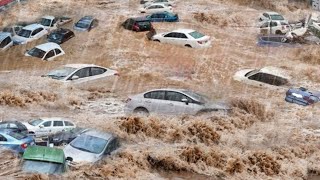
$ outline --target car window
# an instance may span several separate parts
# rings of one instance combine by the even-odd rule
[[[166,15],[164,14],[158,14],[158,18],[165,18]]]
[[[46,55],[45,58],[46,59],[48,59],[54,56],[55,56],[55,54],[54,50],[49,51]]]
[[[0,141],[7,141],[7,140],[4,136],[0,135]]]
[[[74,124],[68,121],[64,121],[66,127],[67,126],[74,126]]]
[[[3,129],[8,127],[8,124],[6,123],[2,123],[4,124],[0,124],[0,128]]]
[[[146,9],[156,9],[158,7],[156,6],[151,6]]]
[[[257,81],[265,83],[272,85],[279,86],[284,85],[288,83],[288,80],[278,76],[270,75],[272,74],[262,73],[257,73],[253,75],[248,77],[248,79]]]
[[[177,101],[181,102],[182,99],[188,99],[187,96],[184,95],[180,93],[172,91],[167,91],[166,94],[165,99],[171,101]]]
[[[9,128],[16,129],[18,129],[18,126],[17,125],[13,123],[9,123]]]
[[[146,93],[144,96],[145,98],[154,99],[159,99],[164,100],[165,98],[165,91],[151,91],[153,92]]]
[[[91,67],[91,76],[99,75],[102,74],[106,72],[106,69],[101,68],[97,67]]]
[[[59,49],[55,49],[55,51],[56,55],[60,54],[62,51]]]
[[[269,18],[268,14],[267,13],[263,13],[263,16],[267,18]]]
[[[0,48],[4,48],[6,46],[12,41],[10,37],[9,36],[3,40],[0,44]]]
[[[274,27],[278,25],[278,23],[276,22],[272,22],[270,23],[271,27]]]
[[[18,140],[19,140],[23,139],[27,137],[27,135],[25,134],[14,132],[10,132],[7,134],[14,138]]]
[[[115,137],[115,139],[111,140],[109,144],[108,143],[107,147],[105,151],[106,153],[110,153],[116,149],[117,149],[118,145],[118,141]]]
[[[164,36],[165,37],[175,37],[175,33],[171,32],[173,33],[169,33]]]
[[[75,75],[79,77],[80,78],[90,77],[89,76],[89,74],[90,68],[85,68],[78,70],[73,76]]]
[[[46,121],[48,122],[44,122],[42,125],[45,127],[51,127],[51,121]]]
[[[63,126],[63,121],[54,121],[53,126],[55,127],[59,126],[59,127]]]
[[[269,22],[267,22],[263,24],[260,28],[265,28],[269,26]]]
[[[43,30],[43,28],[37,28],[39,29],[34,30],[31,35],[33,36],[37,34]]]
[[[18,33],[21,29],[21,27],[14,27],[15,34],[16,33]]]
[[[185,34],[181,33],[175,33],[175,37],[178,38],[187,39],[187,36]]]

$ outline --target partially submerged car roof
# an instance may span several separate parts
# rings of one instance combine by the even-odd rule
[[[114,137],[114,135],[110,133],[102,132],[94,130],[90,130],[84,133],[85,134],[91,136],[97,137],[100,138],[107,140],[112,139],[110,138]]]
[[[0,32],[0,42],[9,36],[11,36],[11,34],[7,32]]]
[[[59,163],[63,164],[65,161],[65,157],[64,153],[62,149],[53,148],[44,146],[29,146],[26,150],[23,155],[23,159],[29,160],[44,161],[48,162]]]
[[[46,52],[47,52],[53,49],[60,48],[61,48],[58,44],[50,42],[48,43],[47,43],[36,46],[36,48],[40,49]]]
[[[93,64],[67,64],[63,66],[65,67],[78,68],[76,69],[80,68],[84,68],[89,66],[92,67],[100,67],[102,66],[98,66]]]
[[[190,33],[196,31],[192,29],[177,29],[171,32],[175,32],[186,33]]]
[[[43,27],[42,28],[44,27],[40,24],[32,24],[28,25],[24,27],[23,28],[23,29],[32,31],[38,28],[39,28]]]

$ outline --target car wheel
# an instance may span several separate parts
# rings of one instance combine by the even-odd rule
[[[185,47],[193,48],[192,47],[192,46],[188,44],[186,44]]]
[[[278,30],[274,33],[279,35],[283,33],[279,30]]]
[[[147,109],[140,107],[141,108],[137,108],[134,110],[134,114],[135,114],[140,117],[144,117],[149,116],[149,113]]]

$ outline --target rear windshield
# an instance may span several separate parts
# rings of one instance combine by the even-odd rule
[[[188,34],[191,35],[193,38],[198,39],[203,37],[206,36],[196,31],[192,32]]]
[[[31,160],[24,160],[22,167],[23,171],[26,172],[31,172],[49,174],[62,174],[64,171],[64,165],[62,164],[50,162],[41,161]]]
[[[27,135],[20,133],[15,132],[11,132],[7,134],[14,138],[18,140],[19,140],[23,139],[27,137]]]
[[[270,15],[272,20],[284,20],[283,16],[279,15]]]
[[[151,23],[148,21],[141,21],[137,22],[139,24],[137,25],[144,26],[149,26]]]

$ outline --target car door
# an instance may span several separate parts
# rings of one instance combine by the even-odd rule
[[[175,36],[175,44],[179,45],[183,45],[182,46],[189,44],[187,45],[192,45],[192,43],[184,33],[176,33]]]
[[[57,133],[58,132],[65,131],[64,122],[61,120],[54,120],[53,122],[52,133]]]
[[[31,37],[30,38],[34,40],[39,39],[41,34],[40,35],[40,31],[43,29],[39,28],[37,29],[36,29],[31,33]]]
[[[263,34],[269,34],[270,32],[270,26],[269,28],[270,23],[268,22],[263,23],[260,27],[260,33]]]
[[[185,113],[189,114],[193,114],[193,112],[195,109],[195,105],[190,98],[183,94],[179,92],[173,91],[166,91],[166,95],[165,98],[167,102],[165,107],[168,109],[166,110],[168,114],[185,114]],[[187,102],[183,102],[183,99],[187,99],[188,100],[188,104]]]
[[[35,130],[35,135],[38,136],[44,136],[49,134],[52,133],[52,121],[44,121],[44,122],[39,125],[38,124],[38,128],[39,129]]]
[[[64,130],[66,131],[70,131],[70,130],[75,128],[75,125],[69,121],[64,121]]]
[[[8,139],[4,136],[1,134],[0,135],[0,146],[6,147],[10,146],[10,142],[8,142]]]
[[[171,32],[165,35],[164,36],[164,37],[161,41],[165,43],[170,43],[174,44],[175,43],[175,39],[176,33],[175,32]]]
[[[276,31],[279,30],[279,27],[277,22],[271,21],[270,24],[271,34],[276,34]]]
[[[165,91],[161,90],[156,90],[158,91],[152,91],[145,94],[144,93],[144,97],[143,102],[142,101],[144,107],[148,109],[150,113],[162,113],[160,114],[166,113],[167,108],[164,107],[166,104],[167,103],[165,99]]]
[[[157,5],[153,5],[148,7],[147,8],[147,12],[149,13],[153,13],[157,12],[158,5],[157,7]]]
[[[57,49],[54,49],[55,54],[54,58],[60,56],[64,54],[64,53],[61,49],[55,48]]]
[[[82,68],[77,71],[71,76],[68,78],[68,82],[69,81],[73,83],[80,83],[88,81],[93,78],[90,77],[90,67],[84,67],[86,68]],[[76,79],[72,79],[77,76],[78,78]]]
[[[104,68],[96,67],[90,67],[90,76],[91,80],[98,79],[103,77],[110,76],[114,75],[114,72],[111,71]]]
[[[21,131],[16,124],[12,123],[10,123],[7,125],[9,126],[7,127],[15,132],[17,132],[21,133]]]
[[[54,59],[56,55],[54,50],[51,50],[48,52],[47,53],[43,58],[43,60],[45,60],[50,61]]]

